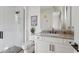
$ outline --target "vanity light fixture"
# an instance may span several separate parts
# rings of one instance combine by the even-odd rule
[[[20,11],[16,11],[15,14],[15,21],[18,22],[19,15]]]

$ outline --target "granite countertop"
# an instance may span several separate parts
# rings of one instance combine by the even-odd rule
[[[66,34],[60,34],[50,33],[44,32],[46,33],[43,32],[41,32],[35,35],[39,36],[52,37],[59,38],[70,39],[74,39],[74,35]]]

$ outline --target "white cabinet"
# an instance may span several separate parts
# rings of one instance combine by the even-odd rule
[[[68,46],[69,42],[68,39],[57,38],[53,37],[48,37],[40,36],[36,36],[35,41],[35,52],[38,53],[54,53],[52,52],[59,53],[63,53],[68,52],[66,53],[70,52],[73,52],[73,50],[71,51],[70,47],[71,49],[71,47]],[[70,49],[70,50],[69,51],[69,49]]]
[[[48,37],[42,37],[38,36],[35,40],[35,52],[38,53],[50,53],[55,52],[55,43],[59,43],[57,42],[61,43],[62,43],[62,40],[58,41],[60,40],[56,38]],[[57,39],[57,41],[55,40]]]
[[[51,48],[52,49],[50,45],[52,45],[48,42],[42,41],[38,40],[40,41],[37,40],[36,45],[36,51],[34,52],[39,53],[51,53],[52,52]]]
[[[51,53],[54,52],[54,45],[53,45],[53,42],[50,42],[50,39],[52,39],[49,37],[49,38],[46,37],[37,37],[37,39],[35,40],[35,51],[36,53]],[[47,39],[49,39],[47,40]],[[48,41],[49,40],[49,41]]]

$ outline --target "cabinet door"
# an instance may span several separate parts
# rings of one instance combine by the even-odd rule
[[[58,53],[73,53],[74,49],[72,48],[73,47],[68,44],[62,44],[64,45],[57,43],[53,44],[55,45],[55,51],[53,52]]]
[[[36,50],[35,49],[36,53],[51,53],[55,50],[53,49],[54,47],[55,46],[50,44],[52,43],[48,42],[47,42],[38,40],[37,39],[35,48]]]

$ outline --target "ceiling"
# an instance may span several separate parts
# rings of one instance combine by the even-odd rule
[[[41,6],[40,9],[42,11],[48,11],[46,10],[53,11],[58,11],[62,10],[60,9],[64,7],[61,6]]]

